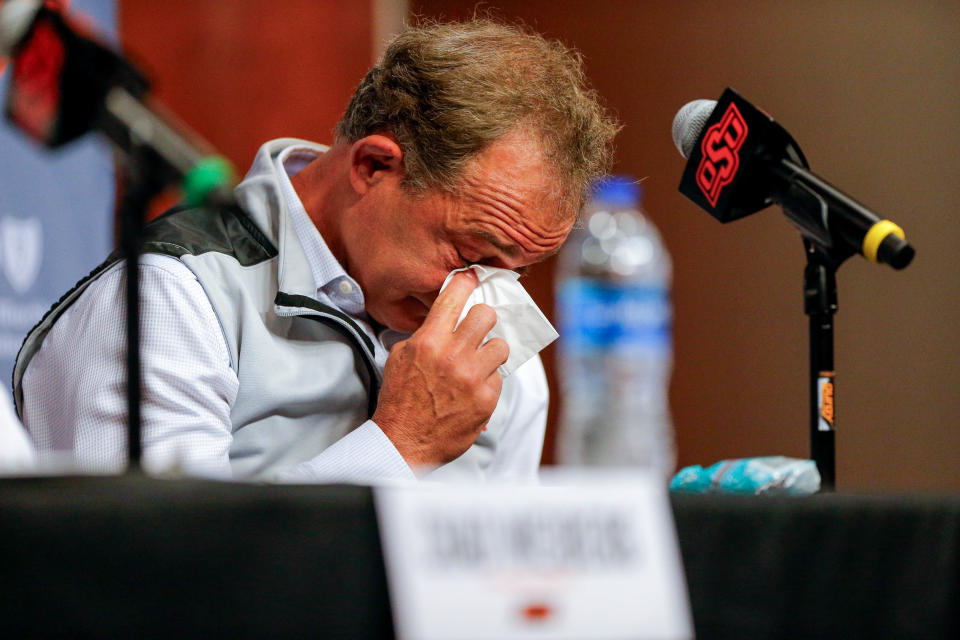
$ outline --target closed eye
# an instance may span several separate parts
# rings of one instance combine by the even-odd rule
[[[469,260],[461,254],[458,249],[457,256],[459,261],[462,267],[470,266],[476,262]]]
[[[460,268],[476,264],[490,264],[490,266],[499,266],[495,263],[501,262],[497,259],[489,260],[486,259],[472,260],[463,255],[459,249],[455,248],[456,253]],[[529,275],[530,269],[532,265],[526,265],[511,269],[523,277]]]

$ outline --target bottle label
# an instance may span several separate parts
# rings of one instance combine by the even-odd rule
[[[669,349],[671,341],[670,327],[671,309],[667,288],[659,286],[624,284],[598,281],[584,278],[574,278],[561,284],[558,291],[558,316],[561,339],[566,346],[576,348],[607,348],[613,346],[618,348]]]

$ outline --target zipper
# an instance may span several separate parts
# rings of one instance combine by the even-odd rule
[[[348,338],[361,355],[370,380],[370,388],[368,398],[368,415],[372,416],[376,408],[379,389],[382,382],[382,375],[375,363],[372,341],[349,316],[334,308],[323,304],[306,296],[278,292],[274,301],[277,306],[292,310],[309,311],[309,314],[296,313],[294,317],[309,319],[329,326]]]

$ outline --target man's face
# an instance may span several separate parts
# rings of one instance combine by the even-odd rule
[[[573,212],[562,215],[554,180],[544,171],[539,148],[514,136],[495,142],[467,166],[460,191],[455,196],[435,190],[412,196],[401,188],[398,181],[386,181],[364,197],[366,201],[347,222],[344,235],[348,272],[358,281],[364,293],[367,313],[377,322],[397,331],[412,332],[421,326],[449,271],[474,263],[517,270],[544,259],[558,250],[573,225]]]

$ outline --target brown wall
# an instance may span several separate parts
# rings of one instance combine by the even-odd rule
[[[676,363],[672,397],[682,464],[707,463],[721,458],[768,454],[807,456],[806,323],[801,300],[802,252],[798,236],[775,209],[723,227],[675,192],[683,164],[670,139],[670,125],[677,108],[695,97],[716,98],[728,84],[776,116],[801,143],[813,169],[902,225],[919,252],[914,265],[901,273],[853,259],[841,269],[836,354],[838,373],[838,484],[845,489],[960,489],[960,394],[955,389],[960,358],[960,279],[949,259],[960,234],[952,219],[960,194],[953,156],[960,147],[955,119],[960,109],[960,9],[945,3],[814,2],[796,3],[755,0],[740,2],[611,1],[575,2],[527,0],[484,2],[506,18],[516,17],[583,50],[592,80],[626,125],[619,141],[618,171],[645,178],[646,206],[664,234],[675,261]],[[123,42],[140,57],[156,82],[156,94],[244,170],[261,141],[284,134],[329,142],[331,129],[369,63],[372,12],[367,2],[300,0],[222,0],[217,2],[120,0],[120,28]],[[472,14],[475,1],[420,1],[411,3],[414,12],[452,17]],[[542,307],[551,309],[550,264],[534,271],[530,282]]]
[[[675,376],[671,391],[682,464],[706,463],[727,457],[774,454],[808,457],[807,326],[803,313],[801,282],[804,260],[799,236],[774,208],[724,227],[676,193],[683,162],[671,142],[670,125],[678,108],[694,98],[716,98],[729,85],[776,117],[799,140],[814,170],[903,226],[919,252],[913,266],[899,273],[856,257],[840,268],[836,347],[838,378],[838,487],[849,489],[960,489],[960,337],[960,278],[952,260],[960,235],[955,221],[960,194],[955,158],[960,142],[956,120],[960,110],[960,7],[955,3],[846,1],[794,3],[757,0],[738,2],[498,0],[482,4],[503,18],[515,18],[579,48],[586,57],[590,77],[626,126],[619,140],[617,171],[645,178],[646,205],[672,251],[675,265]],[[474,13],[474,0],[418,0],[410,8],[426,16],[462,17]],[[548,306],[551,292],[547,270],[538,271],[537,298]]]
[[[244,172],[261,143],[272,138],[288,136],[327,142],[355,87],[370,66],[372,16],[369,2],[330,0],[162,0],[119,0],[118,25],[123,46],[141,63],[154,83],[154,94]]]

